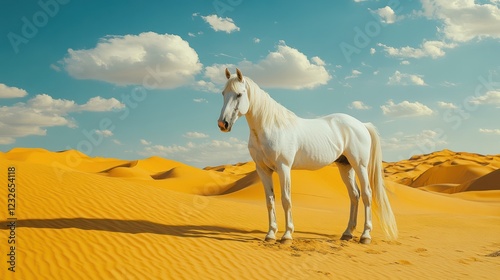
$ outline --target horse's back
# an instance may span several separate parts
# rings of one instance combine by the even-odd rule
[[[371,138],[370,133],[365,124],[359,120],[351,116],[346,114],[339,113],[337,114],[333,114],[323,117],[323,118],[329,122],[333,130],[338,130],[342,135],[344,143],[344,148],[343,154],[357,154],[361,153],[365,154],[370,151],[371,143]]]
[[[325,120],[334,125],[336,125],[339,127],[360,127],[365,125],[359,120],[347,114],[341,113],[335,113],[333,114],[328,115],[318,118]]]
[[[347,114],[341,113],[332,114],[319,118],[328,122],[332,130],[336,130],[341,132],[343,136],[350,137],[354,137],[363,139],[369,136],[369,131],[367,130],[366,125],[359,120]]]
[[[348,156],[356,154],[363,150],[370,147],[370,135],[364,123],[349,115],[340,113],[336,113],[315,119],[303,119],[301,129],[302,133],[300,149],[297,153],[294,165],[298,168],[305,168],[309,165],[313,169],[335,162],[340,156],[344,155]]]

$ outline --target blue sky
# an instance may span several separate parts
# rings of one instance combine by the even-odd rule
[[[157,155],[201,167],[250,160],[247,148],[248,128],[244,119],[240,119],[229,134],[220,133],[216,123],[222,105],[221,90],[225,79],[223,71],[226,66],[233,72],[236,67],[253,79],[274,98],[300,116],[311,118],[338,112],[350,114],[364,122],[372,122],[378,127],[383,143],[384,160],[393,161],[446,148],[454,150],[492,154],[500,153],[500,1],[444,0],[396,1],[250,1],[246,0],[184,1],[97,1],[58,0],[19,1],[8,0],[1,3],[0,50],[0,150],[7,151],[15,147],[40,147],[52,150],[78,149],[89,155],[133,159]]]

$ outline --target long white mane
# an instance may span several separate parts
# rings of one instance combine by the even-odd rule
[[[247,88],[247,92],[250,104],[249,112],[248,114],[256,119],[261,120],[262,127],[268,127],[274,125],[274,126],[283,127],[289,126],[296,123],[297,118],[296,114],[286,108],[270,97],[268,93],[261,89],[254,81],[247,77],[245,77]],[[235,87],[231,85],[239,79],[233,77],[227,86]]]

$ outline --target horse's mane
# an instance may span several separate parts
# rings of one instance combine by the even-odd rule
[[[247,84],[247,91],[250,103],[249,113],[253,114],[254,118],[260,120],[262,126],[266,127],[273,124],[279,127],[285,127],[295,122],[297,118],[296,114],[289,110],[285,107],[270,97],[268,93],[261,89],[254,81],[247,77],[245,77]]]

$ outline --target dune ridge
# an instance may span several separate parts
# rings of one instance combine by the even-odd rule
[[[500,190],[500,178],[498,174],[498,169],[500,169],[500,155],[484,155],[462,152],[455,152],[448,150],[441,151],[423,155],[416,155],[409,159],[393,163],[385,163],[385,170],[386,178],[392,181],[413,187],[420,188],[424,190],[446,193],[454,193],[478,190]],[[478,184],[473,183],[479,180]]]
[[[500,155],[483,155],[445,150],[425,155],[417,155],[407,160],[384,164],[387,190],[400,230],[400,238],[396,241],[386,241],[376,221],[374,221],[373,242],[368,246],[358,244],[359,234],[351,241],[339,241],[348,219],[349,201],[347,193],[334,164],[315,171],[293,170],[292,175],[292,192],[296,230],[293,245],[262,242],[267,227],[267,218],[263,189],[252,162],[210,167],[200,169],[178,162],[158,157],[134,160],[90,157],[77,151],[52,152],[42,149],[17,148],[0,155],[0,181],[7,182],[7,167],[16,167],[16,241],[16,273],[7,272],[7,255],[2,253],[0,259],[0,279],[198,279],[202,278],[229,279],[319,279],[371,277],[376,279],[399,278],[414,278],[495,279],[500,266],[500,259],[496,254],[500,249]],[[280,203],[279,181],[275,174],[274,178],[279,228],[284,229],[284,218]],[[0,252],[7,251],[8,230],[4,226],[0,230]],[[2,222],[7,223],[7,199],[2,199],[0,205]],[[7,188],[0,188],[0,197],[7,198]],[[363,215],[361,210],[357,223],[363,225]]]

